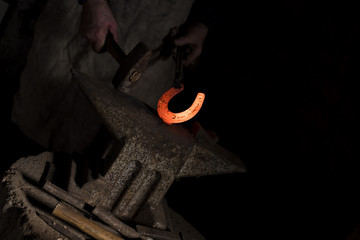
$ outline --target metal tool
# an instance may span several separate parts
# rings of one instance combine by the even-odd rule
[[[86,203],[83,201],[72,195],[48,181],[47,181],[43,187],[44,190],[63,201],[83,212],[88,215],[92,215],[92,214],[96,216],[121,234],[129,238],[134,238],[146,240],[150,240],[150,237],[145,237],[138,233],[132,228],[125,224],[115,217],[112,213],[108,211],[104,208],[97,205],[90,213],[85,210]],[[54,201],[52,201],[51,208],[55,208],[56,203],[54,206]],[[49,199],[49,197],[45,198],[41,198],[42,203],[45,199]],[[36,191],[41,193],[41,190]],[[61,218],[63,216],[57,216]]]
[[[28,196],[50,209],[53,216],[57,217],[68,224],[69,224],[92,237],[96,239],[103,240],[124,240],[121,237],[106,229],[100,225],[96,222],[84,216],[83,212],[86,212],[82,209],[79,209],[83,211],[78,211],[73,207],[68,204],[58,201],[55,197],[60,197],[61,200],[72,202],[75,200],[77,206],[79,206],[78,202],[81,201],[68,194],[63,190],[62,190],[48,182],[44,189],[55,193],[54,196],[36,187],[29,184],[21,188]],[[42,218],[45,222],[49,222],[53,218],[37,210],[37,215]],[[76,232],[63,231],[63,227],[58,227],[55,229],[66,235],[73,234],[73,236]],[[81,238],[78,233],[78,238],[82,239]]]
[[[205,93],[198,93],[192,105],[186,110],[182,112],[176,113],[172,112],[168,109],[168,105],[170,101],[173,97],[179,93],[184,90],[184,85],[182,84],[183,76],[183,71],[182,60],[184,52],[184,47],[177,47],[176,56],[176,66],[175,77],[173,87],[166,91],[158,101],[157,110],[159,116],[164,122],[168,124],[179,123],[187,121],[194,117],[200,110],[204,101],[205,97]]]
[[[75,211],[70,207],[63,203],[58,203],[52,212],[53,215],[57,217],[74,226],[89,235],[99,240],[124,240],[121,237],[103,228],[97,224],[92,220],[83,216],[83,215],[76,211]]]
[[[64,222],[60,220],[54,216],[43,211],[37,210],[36,213],[41,219],[54,229],[62,234],[72,240],[88,240],[89,236],[80,232]]]
[[[127,93],[131,87],[135,84],[142,75],[150,59],[152,53],[144,43],[140,42],[126,55],[120,47],[115,41],[110,33],[109,33],[106,38],[104,46],[104,50],[108,51],[113,57],[120,65],[120,66],[113,80],[113,85],[118,89]]]

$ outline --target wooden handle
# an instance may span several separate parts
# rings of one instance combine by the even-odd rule
[[[52,213],[57,217],[63,220],[79,229],[85,233],[99,240],[124,240],[124,239],[114,234],[99,226],[93,221],[89,219],[78,213],[69,207],[62,203],[59,203],[55,208]]]
[[[105,43],[104,50],[108,51],[112,56],[119,64],[125,59],[126,55],[122,50],[119,45],[115,41],[111,33],[108,33],[106,38]]]

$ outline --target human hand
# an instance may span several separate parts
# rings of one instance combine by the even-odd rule
[[[201,55],[203,47],[203,44],[208,33],[208,28],[203,24],[199,22],[198,22],[189,26],[184,33],[184,34],[178,37],[174,40],[174,44],[177,46],[187,46],[188,48],[185,57],[186,58],[182,60],[184,66],[188,66],[191,64]]]
[[[115,41],[118,42],[117,27],[117,23],[108,5],[106,0],[87,0],[83,5],[80,28],[80,33],[83,37],[87,39],[92,48],[95,52],[100,53],[103,49],[105,43],[106,37],[109,32],[111,33]]]

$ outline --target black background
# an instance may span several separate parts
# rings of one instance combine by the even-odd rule
[[[359,200],[357,192],[359,188],[358,118],[359,114],[359,20],[355,3],[344,1],[336,1],[289,1],[247,3],[222,1],[218,6],[226,10],[219,26],[211,31],[199,64],[186,72],[184,82],[187,90],[184,96],[176,100],[187,106],[198,90],[206,93],[205,105],[195,119],[208,129],[214,130],[220,138],[219,144],[239,155],[248,169],[248,173],[177,180],[167,194],[168,204],[198,229],[208,239],[260,239],[267,237],[290,239],[346,239],[359,222]],[[18,88],[20,73],[26,62],[26,54],[31,44],[33,25],[45,2],[41,0],[18,9],[20,1],[8,1],[10,6],[0,28],[1,45],[2,117],[2,131],[3,135],[1,169],[3,173],[18,158],[42,152],[43,148],[25,137],[11,122],[12,97]],[[14,18],[19,20],[11,26]]]

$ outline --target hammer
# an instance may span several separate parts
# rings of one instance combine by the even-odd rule
[[[120,66],[115,75],[112,82],[116,89],[126,92],[128,92],[130,89],[141,76],[145,69],[151,56],[151,51],[144,43],[140,42],[126,55],[115,41],[110,33],[106,37],[105,43],[104,50],[109,52],[112,56],[120,65]]]

